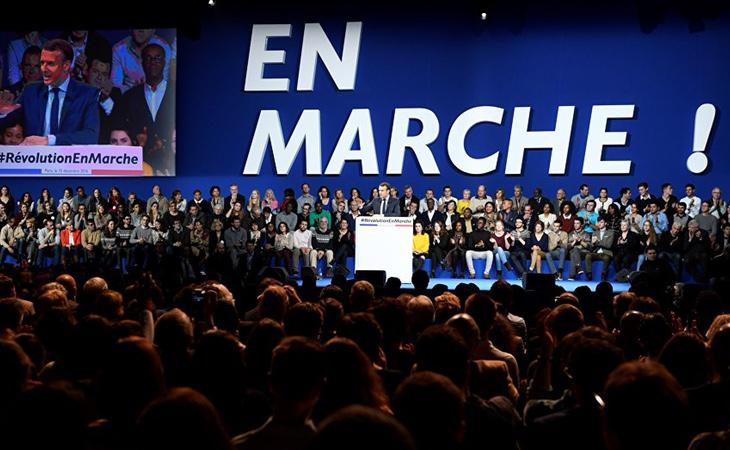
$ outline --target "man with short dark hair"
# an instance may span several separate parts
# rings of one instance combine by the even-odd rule
[[[296,201],[297,205],[297,213],[302,214],[305,204],[309,204],[310,206],[314,205],[316,200],[315,197],[310,194],[310,185],[307,183],[303,183],[301,186],[301,190],[302,194],[298,197]]]
[[[7,123],[17,120],[19,115],[24,119],[26,137],[22,145],[59,145],[94,144],[98,142],[99,130],[99,114],[96,105],[100,93],[97,89],[71,79],[70,74],[73,57],[73,50],[68,42],[58,39],[47,41],[41,52],[41,70],[43,83],[31,84],[25,87],[21,96],[16,103],[0,102],[0,129],[4,129]]]
[[[315,434],[315,428],[310,416],[318,400],[325,382],[326,368],[326,355],[320,344],[313,340],[302,337],[287,337],[273,350],[270,369],[268,373],[269,384],[273,403],[273,414],[260,428],[235,437],[232,443],[237,450],[254,450],[285,449],[293,450],[306,449]]]
[[[361,213],[364,214],[371,212],[376,215],[379,215],[387,217],[399,217],[399,210],[398,201],[390,197],[390,184],[383,182],[378,187],[378,196],[369,204],[362,209]],[[435,199],[431,199],[434,200],[434,206],[435,204]]]
[[[224,231],[223,236],[226,250],[228,253],[231,260],[233,270],[236,271],[238,267],[239,259],[245,251],[245,244],[247,240],[247,233],[241,226],[241,218],[235,217],[232,222],[231,227],[230,227]]]

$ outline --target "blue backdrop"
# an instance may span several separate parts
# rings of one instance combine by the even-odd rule
[[[512,10],[520,19],[492,17],[485,24],[470,14],[441,11],[387,14],[380,13],[319,17],[293,17],[265,13],[232,14],[212,8],[205,11],[199,40],[178,36],[177,177],[148,179],[7,179],[16,195],[29,189],[35,198],[41,186],[50,186],[56,192],[66,185],[108,188],[113,185],[143,193],[143,197],[156,182],[167,192],[178,187],[189,197],[193,188],[237,181],[245,195],[253,188],[273,187],[280,198],[283,189],[307,181],[315,187],[324,184],[333,188],[357,186],[365,193],[382,180],[413,185],[419,197],[425,188],[451,184],[459,197],[461,188],[485,183],[491,195],[497,187],[509,188],[518,183],[530,188],[540,185],[549,196],[561,185],[572,194],[581,182],[588,182],[595,194],[599,185],[608,186],[613,197],[621,186],[647,181],[655,194],[661,182],[670,181],[681,198],[684,182],[695,182],[703,199],[715,183],[730,189],[725,176],[730,165],[730,131],[721,112],[730,102],[730,17],[724,15],[705,21],[705,31],[690,33],[686,19],[670,14],[650,33],[642,32],[633,6],[588,10],[555,9],[533,5],[526,11]],[[323,171],[352,108],[370,109],[381,176],[362,176],[359,163],[346,163],[339,176],[305,176],[303,150],[286,176],[276,175],[270,153],[265,159],[258,177],[241,175],[260,110],[278,109],[287,140],[303,109],[320,109]],[[339,54],[347,21],[363,21],[356,85],[353,91],[339,91],[320,62],[313,92],[295,91],[304,22],[320,22]],[[566,175],[548,176],[550,151],[527,150],[522,176],[504,176],[514,107],[532,106],[530,130],[554,130],[557,108],[562,105],[576,105]],[[440,118],[440,135],[430,147],[441,172],[438,176],[424,176],[411,152],[406,154],[402,177],[384,176],[394,108],[427,107]],[[628,145],[605,150],[605,159],[632,160],[632,170],[629,176],[585,176],[581,174],[592,105],[635,104],[635,118],[610,122],[609,129],[629,132]],[[473,156],[484,156],[501,149],[497,170],[484,176],[469,176],[456,169],[447,157],[446,142],[449,127],[460,113],[477,105],[493,105],[506,109],[502,125],[478,125],[469,133],[465,146]],[[266,66],[265,77],[290,77],[290,92],[243,92],[243,84],[253,23],[292,23],[292,37],[271,39],[268,48],[287,50],[286,64]],[[692,151],[695,111],[700,104],[710,102],[718,111],[707,152],[711,165],[703,175],[688,172],[685,162]]]

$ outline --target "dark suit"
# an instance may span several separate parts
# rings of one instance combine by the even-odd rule
[[[399,202],[400,213],[402,217],[407,217],[409,212],[409,208],[406,204],[406,200],[405,195],[400,197]],[[411,199],[411,203],[415,203],[418,205],[420,200],[419,199],[419,198],[414,195],[412,195]]]
[[[122,98],[122,94],[120,88],[114,87],[111,91],[109,96],[114,104],[110,115],[107,115],[103,108],[99,105],[100,126],[99,141],[100,144],[110,144],[110,134],[113,128],[123,123]],[[135,136],[129,136],[133,138]]]
[[[94,144],[98,143],[99,130],[98,89],[74,80],[70,78],[61,111],[58,130],[55,134],[56,140],[56,145],[67,145]],[[26,136],[44,136],[45,117],[49,94],[49,87],[41,82],[26,84],[21,97],[17,100],[21,107],[0,120],[0,130],[20,119],[24,119]]]
[[[419,221],[422,223],[424,228],[428,229],[432,228],[435,222],[440,221],[444,223],[445,219],[444,214],[434,208],[434,213],[431,219],[429,219],[428,210],[423,212],[419,217]]]
[[[129,89],[122,97],[124,122],[132,137],[142,132],[146,127],[148,139],[144,149],[144,160],[154,168],[163,170],[168,168],[171,172],[174,168],[174,156],[171,147],[175,125],[175,84],[168,81],[163,97],[154,120],[150,111],[145,97],[144,84]],[[155,151],[151,150],[155,141],[154,136],[161,138],[164,144],[162,150]]]
[[[399,207],[399,203],[398,199],[389,197],[384,201],[386,202],[383,211],[383,215],[387,217],[396,217],[400,216]],[[384,200],[379,197],[377,197],[367,206],[362,209],[361,212],[364,213],[371,211],[375,214],[381,214],[381,204]]]

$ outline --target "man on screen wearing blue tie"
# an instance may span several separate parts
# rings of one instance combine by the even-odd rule
[[[390,187],[388,183],[382,182],[378,187],[378,192],[379,196],[369,205],[363,208],[362,212],[363,214],[371,212],[375,215],[380,215],[388,217],[400,217],[399,208],[399,199],[390,197]]]
[[[20,145],[63,145],[94,144],[98,143],[99,125],[98,99],[99,90],[70,78],[73,50],[70,44],[63,40],[57,39],[46,42],[41,52],[41,65],[42,83],[33,83],[27,85],[17,103],[0,102],[0,130],[5,123],[23,119],[27,136]]]

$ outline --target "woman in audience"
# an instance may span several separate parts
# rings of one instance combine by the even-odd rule
[[[61,230],[65,229],[68,224],[73,224],[73,213],[70,202],[62,202],[59,209],[59,213],[56,219],[55,223],[57,228]]]
[[[73,191],[70,187],[66,187],[65,189],[64,187],[63,195],[59,201],[57,208],[56,208],[58,212],[61,212],[63,204],[67,202],[70,206],[72,204],[73,196]]]
[[[654,227],[650,220],[645,220],[642,227],[642,231],[638,238],[638,248],[639,252],[636,270],[640,270],[642,265],[646,258],[646,252],[650,247],[656,249],[658,240]]]
[[[551,229],[553,224],[557,219],[557,217],[553,211],[553,206],[551,202],[547,202],[543,205],[542,212],[538,216],[538,221],[542,222],[545,229]]]
[[[495,204],[491,201],[487,201],[485,204],[484,214],[483,216],[486,222],[485,225],[485,229],[491,233],[495,229],[495,225],[498,218],[497,212],[495,208]]]
[[[445,268],[446,264],[445,258],[448,252],[450,245],[450,239],[446,229],[441,221],[436,221],[434,224],[431,232],[430,241],[431,275],[432,278],[436,276],[436,269],[438,265],[443,269]],[[454,204],[454,202],[449,202],[450,206]]]
[[[87,210],[91,215],[95,215],[97,212],[97,208],[99,204],[106,206],[107,202],[103,197],[100,188],[94,188],[90,197],[88,201],[88,205]]]
[[[191,262],[196,271],[200,272],[204,266],[208,256],[209,241],[210,237],[207,229],[202,221],[196,221],[195,224],[190,232],[190,244]]]
[[[355,246],[355,242],[354,233],[350,230],[348,220],[344,217],[340,219],[336,219],[337,228],[334,232],[334,241],[333,245],[334,257],[334,262],[337,267],[347,267],[347,258],[353,256],[354,256]]]
[[[451,201],[447,202],[444,213],[444,225],[445,231],[450,231],[453,229],[453,225],[459,220],[460,216],[456,210],[457,206],[455,201]]]
[[[187,211],[187,200],[183,196],[181,190],[174,190],[171,196],[170,201],[171,204],[175,204],[179,212],[185,214]]]
[[[277,200],[274,193],[273,189],[269,188],[265,190],[264,198],[263,198],[261,203],[262,209],[268,206],[271,210],[273,214],[278,213],[279,202]]]
[[[338,205],[340,202],[344,202],[346,206],[348,203],[348,201],[346,197],[345,198],[344,190],[339,188],[334,191],[334,197],[333,199],[334,205]]]
[[[97,229],[104,229],[109,220],[112,220],[113,218],[111,215],[106,212],[106,205],[102,203],[99,203],[96,208],[96,213],[93,219],[95,223]],[[118,222],[115,217],[115,222]],[[131,216],[130,219],[131,222]]]
[[[257,189],[253,189],[250,194],[248,202],[246,206],[246,209],[249,213],[256,207],[260,209],[261,207],[261,199],[259,191]]]
[[[459,278],[463,277],[465,265],[465,254],[467,247],[467,236],[464,230],[464,223],[461,221],[457,221],[454,225],[453,229],[449,234],[450,249],[446,256],[446,265],[445,270],[452,270],[452,278]]]
[[[429,244],[430,240],[428,235],[424,233],[424,228],[422,223],[417,221],[414,225],[413,246],[413,272],[420,270],[423,267],[425,260],[429,253]]]
[[[36,211],[41,212],[44,208],[44,203],[49,202],[53,206],[55,205],[55,201],[50,192],[48,188],[43,188],[40,192],[38,199],[36,202]]]
[[[638,234],[641,234],[644,220],[643,215],[638,211],[638,207],[636,203],[632,203],[629,207],[625,219],[629,224],[630,230]]]
[[[216,219],[212,221],[211,230],[209,234],[208,252],[211,254],[215,251],[216,248],[219,243],[224,242],[224,230],[223,223],[219,220]]]
[[[491,236],[490,241],[494,248],[494,261],[495,261],[497,277],[501,279],[503,272],[503,267],[512,272],[512,268],[509,262],[510,252],[513,242],[512,234],[505,232],[504,222],[501,220],[497,220],[495,224],[495,229]]]
[[[573,231],[574,227],[574,221],[576,217],[575,212],[575,207],[573,202],[567,201],[562,203],[560,216],[558,219],[562,225],[562,230],[569,234]]]
[[[157,201],[153,201],[150,206],[150,210],[148,214],[151,223],[153,223],[157,221],[162,221],[162,214],[160,214],[159,208],[159,204]]]
[[[16,206],[15,201],[10,191],[10,188],[6,185],[2,185],[0,188],[0,205],[4,206],[5,212],[9,215],[14,215]]]
[[[286,222],[280,222],[278,226],[278,232],[275,240],[274,247],[276,254],[278,264],[283,266],[291,273],[292,269],[293,245],[293,237]]]
[[[538,220],[535,224],[535,228],[526,247],[531,250],[531,260],[529,269],[532,273],[537,269],[537,273],[541,273],[541,263],[543,259],[549,251],[549,240],[548,236],[544,231],[544,226],[543,222]],[[551,273],[556,273],[551,258],[546,258],[550,267]]]
[[[608,207],[606,213],[601,214],[601,217],[603,217],[606,223],[606,228],[613,231],[615,235],[620,232],[621,222],[624,220],[621,216],[619,207],[616,203],[611,203]]]
[[[498,188],[495,192],[494,199],[493,197],[494,206],[496,211],[502,211],[503,207],[502,206],[503,202],[505,199],[504,195],[504,191],[502,188]]]
[[[110,214],[115,217],[120,217],[120,212],[124,208],[125,202],[121,192],[118,187],[115,186],[110,189],[110,192],[107,201],[107,209]]]
[[[466,207],[470,207],[471,201],[471,189],[464,189],[462,192],[462,198],[457,201],[457,212],[461,215]]]
[[[334,211],[335,204],[333,204],[329,194],[329,188],[326,186],[320,186],[318,193],[318,198],[322,205],[324,210],[329,210],[330,212]]]
[[[637,256],[639,251],[638,246],[638,236],[630,230],[628,221],[624,220],[620,224],[620,229],[615,242],[615,248],[613,252],[614,262],[614,266],[617,273],[623,270],[630,271],[633,263]]]
[[[117,233],[115,220],[109,219],[103,229],[101,241],[102,257],[102,263],[105,267],[110,268],[120,264],[119,257],[119,249]]]
[[[608,212],[609,206],[613,204],[613,199],[608,196],[608,189],[605,187],[600,187],[598,196],[596,199],[596,206],[595,211],[600,215]]]
[[[36,210],[36,204],[33,200],[30,192],[24,192],[19,200],[16,205],[19,210],[20,205],[23,204],[27,204],[28,206],[28,210],[33,214],[35,214]]]
[[[385,413],[391,413],[387,398],[380,379],[371,361],[355,343],[349,339],[341,338],[334,338],[325,345],[327,361],[327,370],[324,387],[312,415],[314,422],[319,423],[324,419],[341,409],[351,405],[360,405],[370,407]]]

